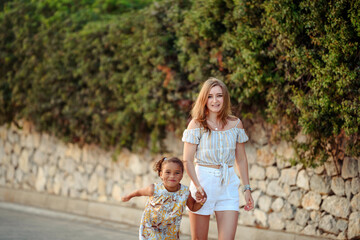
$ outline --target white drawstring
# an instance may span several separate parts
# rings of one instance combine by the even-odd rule
[[[224,163],[221,163],[221,168],[220,166],[221,174],[221,185],[226,184],[226,186],[229,182],[229,168],[228,164]]]

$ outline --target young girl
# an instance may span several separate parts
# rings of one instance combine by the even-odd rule
[[[149,185],[149,186],[135,191],[121,198],[124,202],[129,201],[131,198],[139,196],[149,196],[142,218],[139,233],[139,239],[179,239],[180,224],[185,207],[185,205],[192,211],[197,211],[202,207],[203,201],[197,202],[191,195],[187,186],[180,184],[180,182],[183,176],[184,168],[182,161],[179,159],[174,157],[172,158],[165,158],[161,159],[154,164],[154,169],[162,180],[162,182]],[[194,197],[200,197],[198,194]]]

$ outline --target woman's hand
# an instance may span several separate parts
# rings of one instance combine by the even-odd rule
[[[246,190],[245,193],[245,198],[246,204],[244,208],[247,211],[249,211],[253,209],[254,207],[254,203],[253,199],[251,195],[251,191],[250,190]]]
[[[197,189],[196,193],[195,194],[195,199],[197,203],[204,204],[206,201],[207,196],[202,186],[198,186]]]

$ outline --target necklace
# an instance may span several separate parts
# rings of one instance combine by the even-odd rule
[[[208,122],[212,124],[210,125],[213,125],[215,130],[217,131],[219,129],[218,125],[211,121],[212,120],[207,119]]]

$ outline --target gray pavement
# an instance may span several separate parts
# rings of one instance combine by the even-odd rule
[[[137,239],[138,231],[138,224],[140,221],[143,210],[134,208],[130,205],[105,203],[78,199],[68,198],[61,196],[36,192],[27,190],[15,189],[0,186],[0,210],[4,209],[5,211],[0,211],[0,240],[7,239],[85,239]],[[329,239],[324,237],[318,237],[273,230],[238,225],[235,239],[250,240],[262,240],[266,239],[277,240],[312,240]],[[183,233],[190,234],[190,222],[188,216],[184,214],[180,229]],[[217,233],[216,220],[210,219],[209,238],[217,239]],[[185,240],[190,239],[189,235],[182,234],[180,239]]]
[[[52,211],[31,207],[10,203],[0,202],[0,240],[60,240],[64,239],[69,240],[79,240],[83,239],[90,240],[100,239],[133,240],[138,239],[138,227],[107,221],[100,220],[69,214]],[[189,236],[182,236],[181,239],[190,239]]]
[[[142,211],[138,209],[126,208],[116,205],[89,202],[71,199],[65,199],[54,196],[46,198],[41,202],[43,195],[36,193],[27,194],[27,192],[21,191],[17,194],[3,194],[10,192],[2,191],[0,186],[0,240],[60,240],[64,239],[69,240],[78,240],[82,239],[91,240],[100,239],[133,240],[138,239],[138,228],[137,223],[140,219]],[[311,240],[330,239],[282,232],[254,228],[238,225],[236,239],[249,240],[262,240],[266,239],[277,240]],[[209,239],[217,239],[216,222],[210,221]],[[188,218],[185,215],[182,223],[183,231],[187,231],[190,227]],[[182,234],[180,240],[189,240],[191,236]],[[36,204],[37,208],[25,204],[26,203]],[[17,201],[22,204],[12,203]],[[79,211],[81,215],[76,215]],[[10,193],[15,192],[12,189]],[[46,209],[50,207],[55,209]]]

